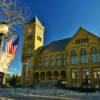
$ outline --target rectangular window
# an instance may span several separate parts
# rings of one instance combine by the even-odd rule
[[[96,63],[100,62],[100,58],[99,54],[92,54],[92,58],[90,59],[92,59],[92,63]]]
[[[61,65],[61,55],[56,55],[56,65]]]
[[[71,64],[77,64],[77,56],[72,56],[71,59]]]
[[[37,36],[37,40],[41,42],[42,40],[40,36]]]
[[[40,57],[40,59],[38,59],[39,64],[38,62],[39,67],[40,66],[43,66],[43,57]]]
[[[62,56],[62,60],[64,67],[67,63],[67,58],[65,54]]]
[[[34,39],[33,38],[33,35],[28,35],[27,37],[27,41],[30,40]]]
[[[55,65],[55,56],[51,55],[53,56],[50,56],[50,65],[53,66]]]
[[[78,44],[78,40],[76,40],[76,44]]]
[[[27,49],[27,54],[32,54],[32,49],[30,48]]]
[[[29,65],[29,68],[32,68],[32,63],[30,61],[28,65]]]
[[[97,72],[94,72],[94,79],[97,79]]]
[[[86,55],[81,55],[80,59],[82,64],[88,63],[88,56]]]
[[[99,71],[94,71],[94,79],[100,79],[100,71],[98,70]]]
[[[72,79],[78,79],[78,70],[76,69],[72,69]]]
[[[87,68],[83,68],[82,71],[82,78],[85,79],[86,79],[86,78],[89,74],[89,70]]]
[[[27,44],[26,46],[27,50],[28,48],[32,48],[32,44]]]
[[[44,65],[47,66],[48,66],[48,57],[45,57],[44,60]]]

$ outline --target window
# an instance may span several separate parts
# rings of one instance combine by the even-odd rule
[[[83,68],[82,71],[82,78],[84,79],[88,78],[86,77],[89,76],[89,72],[88,68]]]
[[[67,63],[67,59],[65,53],[62,57],[63,66],[64,65],[68,64]]]
[[[76,69],[72,69],[72,79],[78,79],[78,70]]]
[[[42,40],[40,36],[37,36],[37,40],[39,41],[43,41]]]
[[[71,53],[71,64],[77,64],[77,55],[75,50],[72,50]]]
[[[26,46],[27,50],[29,47],[31,50],[32,46],[31,44],[27,44]]]
[[[99,52],[97,48],[93,47],[91,50],[92,53],[91,56],[92,63],[96,63],[100,62],[100,57]]]
[[[80,43],[81,42],[79,38],[78,42]]]
[[[98,72],[94,72],[94,78],[96,79],[100,79],[100,71],[96,71]]]
[[[90,39],[86,38],[86,42],[89,42],[89,40]]]
[[[87,38],[82,38],[77,40],[76,39],[76,44],[85,43],[89,42],[89,39]]]
[[[27,54],[32,54],[32,49],[28,48],[27,50]]]
[[[55,56],[51,55],[53,56],[50,56],[50,65],[53,66],[55,65]]]
[[[32,68],[32,62],[30,61],[28,61],[28,64],[29,68]]]
[[[56,65],[61,65],[61,55],[56,55]]]
[[[45,57],[44,60],[44,65],[47,66],[48,66],[48,57]]]
[[[27,40],[32,40],[33,39],[33,35],[28,35],[27,38]]]
[[[86,49],[84,48],[82,48],[81,51],[80,58],[80,62],[83,64],[88,62],[88,58]]]
[[[40,57],[38,60],[38,64],[39,66],[43,66],[43,57]]]
[[[78,44],[78,40],[76,40],[76,44]]]

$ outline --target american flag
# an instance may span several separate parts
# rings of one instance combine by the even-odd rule
[[[19,36],[14,35],[13,37],[12,35],[11,39],[8,39],[6,43],[6,48],[5,49],[6,53],[8,53],[12,55],[13,59],[14,59],[16,55],[16,51],[18,46]]]

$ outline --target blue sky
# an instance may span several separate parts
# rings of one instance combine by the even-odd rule
[[[37,16],[40,20],[44,26],[45,28],[45,44],[47,44],[55,40],[57,40],[70,37],[74,35],[74,34],[80,26],[81,26],[98,36],[100,36],[100,0],[20,0],[18,1],[23,3],[23,8],[24,6],[27,12],[27,15],[30,15],[29,20],[31,20],[32,16]],[[19,27],[18,29],[18,33],[20,33],[20,37],[19,46],[17,51],[17,55],[15,60],[11,63],[10,68],[10,72],[15,73],[21,74],[22,65],[21,62],[21,53],[23,34],[23,27]]]

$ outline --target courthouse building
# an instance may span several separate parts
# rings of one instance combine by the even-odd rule
[[[74,86],[78,87],[82,86],[83,83],[87,77],[87,75],[89,79],[93,87],[94,86],[100,85],[100,37],[95,36],[94,34],[81,27],[78,29],[72,37],[63,39],[61,40],[55,41],[45,46],[44,43],[44,32],[45,28],[44,27],[41,23],[38,18],[34,17],[30,22],[25,24],[24,29],[24,34],[22,50],[22,84],[25,85],[32,85],[35,83],[39,83],[40,81],[57,80],[66,81],[68,86]],[[67,38],[67,34],[66,32],[66,36]]]

